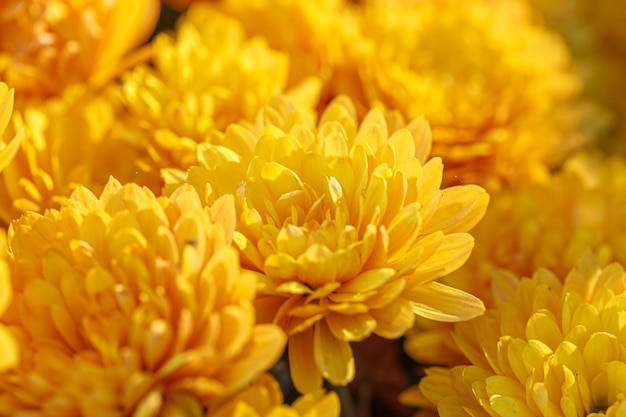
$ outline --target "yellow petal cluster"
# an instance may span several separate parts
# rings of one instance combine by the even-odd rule
[[[67,89],[62,96],[49,99],[39,104],[31,104],[15,111],[7,132],[19,132],[18,139],[22,134],[24,139],[11,141],[2,152],[4,168],[0,175],[0,223],[5,225],[26,210],[42,212],[47,208],[56,207],[79,185],[87,186],[95,192],[101,191],[110,175],[114,174],[122,180],[143,180],[138,175],[133,161],[144,151],[117,139],[116,128],[119,106],[113,93],[105,92],[96,94],[88,91],[86,86],[77,84]],[[5,151],[11,153],[12,160],[5,159]]]
[[[339,398],[335,392],[326,393],[321,389],[302,396],[295,400],[290,406],[283,404],[283,395],[276,381],[270,375],[263,375],[258,381],[214,409],[209,410],[208,414],[214,417],[340,417],[340,407]]]
[[[0,410],[7,415],[60,416],[64,415],[113,416],[201,415],[203,408],[245,387],[275,362],[283,351],[286,337],[276,325],[255,325],[255,276],[241,269],[236,251],[231,245],[235,220],[234,201],[229,195],[217,200],[211,208],[204,207],[193,187],[183,186],[168,198],[154,196],[151,191],[133,184],[123,186],[112,178],[99,198],[83,187],[79,187],[59,210],[50,209],[43,214],[28,212],[10,225],[9,238],[14,296],[3,320],[17,336],[23,358],[18,367],[0,377]]]
[[[422,394],[437,406],[440,416],[592,416],[624,416],[626,408],[626,330],[624,319],[626,315],[626,273],[620,263],[613,263],[601,269],[591,256],[587,256],[564,278],[540,268],[530,279],[521,279],[511,273],[502,273],[496,281],[510,281],[514,290],[501,295],[498,306],[488,310],[485,316],[457,325],[453,336],[471,364],[450,369],[438,368],[431,369],[419,384]]]
[[[423,1],[374,0],[365,3],[363,14],[363,35],[373,42],[375,48],[361,68],[362,83],[369,103],[399,109],[409,119],[423,114],[431,124],[433,135],[433,155],[441,156],[446,164],[446,184],[479,183],[494,190],[503,183],[533,180],[545,170],[545,164],[558,164],[569,150],[579,143],[581,133],[575,131],[578,115],[571,102],[580,85],[580,80],[569,68],[570,59],[564,43],[552,33],[534,21],[531,10],[524,0]]]
[[[20,97],[44,98],[60,95],[65,87],[73,83],[88,83],[98,85],[112,78],[133,61],[127,54],[132,49],[144,41],[154,28],[160,7],[158,0],[140,0],[132,1],[112,0],[6,0],[0,6],[0,78],[16,89]]]
[[[467,185],[441,189],[443,166],[440,158],[429,159],[430,131],[423,117],[406,124],[398,114],[373,110],[358,124],[353,103],[343,95],[331,103],[316,125],[307,113],[269,108],[261,113],[254,126],[234,125],[226,130],[223,146],[201,145],[199,153],[200,166],[190,168],[186,179],[210,202],[222,194],[236,193],[239,220],[234,240],[242,254],[242,265],[262,273],[262,294],[257,298],[256,307],[260,318],[279,324],[288,333],[290,366],[296,389],[308,393],[321,385],[322,377],[337,385],[347,384],[354,378],[354,363],[350,342],[363,340],[373,333],[386,338],[398,338],[413,324],[414,314],[442,321],[466,320],[482,313],[483,305],[477,298],[435,281],[465,263],[473,246],[473,238],[467,233],[484,214],[489,196],[479,186]]]
[[[219,142],[215,135],[229,124],[243,119],[248,120],[253,119],[260,108],[268,104],[273,97],[284,91],[290,64],[286,55],[270,49],[263,38],[248,39],[240,23],[206,5],[196,4],[178,22],[175,34],[160,33],[153,42],[153,64],[138,66],[124,75],[122,89],[128,111],[125,124],[129,130],[127,134],[133,141],[147,148],[150,157],[141,162],[140,168],[158,177],[159,169],[168,168],[185,169],[196,163],[196,144],[203,142]],[[313,92],[310,105],[315,105],[316,98]]]

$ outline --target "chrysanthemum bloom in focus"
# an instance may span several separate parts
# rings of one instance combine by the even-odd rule
[[[153,29],[159,12],[160,4],[158,0],[115,1],[93,0],[7,0],[0,5],[0,78],[16,89],[21,98],[45,98],[61,94],[64,88],[73,83],[85,83],[100,85],[116,75],[136,60],[127,54],[146,39]]]
[[[569,69],[569,55],[564,43],[545,28],[533,22],[531,12],[523,0],[480,0],[471,2],[454,0],[407,2],[394,0],[367,1],[364,7],[363,34],[374,42],[376,50],[362,66],[363,85],[370,104],[401,110],[407,119],[423,115],[429,120],[433,133],[433,155],[442,157],[446,165],[444,184],[478,183],[496,190],[502,183],[531,181],[545,172],[545,164],[557,164],[580,140],[580,133],[575,131],[578,115],[572,104],[573,98],[581,82]]]
[[[78,185],[83,185],[96,192],[101,192],[110,174],[125,182],[143,180],[134,166],[134,161],[143,151],[115,138],[116,120],[119,115],[119,100],[114,93],[104,92],[96,94],[89,91],[84,84],[69,87],[61,97],[55,97],[37,105],[31,103],[22,110],[16,109],[7,132],[23,132],[23,138],[11,161],[7,163],[0,176],[0,223],[6,225],[26,210],[42,212],[47,208],[58,207]]]
[[[321,389],[297,398],[291,405],[285,405],[280,387],[270,375],[263,375],[257,382],[208,412],[213,417],[313,417],[340,417],[340,403],[339,398],[334,391],[326,393]]]
[[[287,86],[296,86],[309,76],[319,76],[324,84],[319,107],[324,108],[332,98],[341,93],[350,95],[355,100],[360,111],[365,112],[362,90],[358,72],[361,57],[368,53],[369,47],[360,34],[359,19],[354,5],[345,0],[261,0],[257,1],[239,0],[222,0],[213,2],[215,7],[240,20],[247,33],[252,36],[260,36],[265,37],[271,47],[288,54],[291,64]]]
[[[472,365],[449,368],[431,368],[420,382],[422,397],[417,393],[409,391],[403,395],[404,400],[424,404],[420,399],[429,399],[437,408],[440,416],[602,416],[623,416],[626,396],[626,331],[623,319],[626,315],[626,274],[621,264],[615,263],[600,269],[591,256],[587,256],[563,279],[544,269],[538,270],[531,279],[522,279],[504,271],[495,281],[511,281],[501,287],[513,286],[513,291],[500,291],[497,306],[481,317],[455,326],[454,338]]]
[[[260,108],[268,104],[273,96],[284,92],[289,66],[288,57],[284,54],[270,49],[262,38],[247,39],[240,23],[204,4],[194,6],[179,20],[175,34],[163,33],[158,35],[152,44],[154,65],[140,65],[123,76],[123,93],[128,111],[125,123],[128,129],[127,139],[148,150],[149,158],[140,161],[140,168],[158,178],[160,168],[175,168],[183,170],[196,163],[196,145],[202,142],[220,142],[216,135],[230,123],[253,119]],[[312,82],[309,106],[314,106],[317,101],[316,83]]]
[[[520,276],[530,276],[538,267],[546,267],[562,278],[575,266],[586,251],[591,250],[601,267],[615,260],[626,264],[626,214],[623,209],[626,202],[626,162],[622,157],[605,158],[583,154],[579,154],[569,159],[558,173],[553,174],[545,181],[520,190],[506,190],[492,196],[489,210],[483,220],[471,231],[476,240],[476,246],[467,262],[456,271],[442,279],[444,283],[461,289],[479,297],[488,306],[493,306],[493,295],[491,285],[492,274],[499,269],[507,269]],[[464,360],[449,334],[450,326],[420,320],[418,328],[407,335],[406,350],[418,362],[430,364],[458,364]]]
[[[285,344],[285,334],[275,325],[256,325],[253,303],[257,281],[251,272],[241,271],[236,250],[231,246],[235,217],[233,199],[229,196],[218,199],[211,208],[204,207],[192,186],[183,186],[168,198],[157,198],[147,189],[131,184],[122,187],[116,180],[111,179],[99,199],[84,187],[78,188],[60,210],[47,210],[44,215],[30,212],[11,224],[8,237],[15,295],[3,320],[16,333],[23,357],[18,368],[0,377],[0,410],[8,415],[31,412],[43,416],[78,415],[134,416],[172,415],[201,416],[203,408],[243,388],[274,364],[282,352]]]
[[[202,165],[189,170],[186,181],[194,185],[209,203],[217,196],[237,192],[239,218],[235,241],[241,252],[243,266],[263,273],[262,294],[257,298],[256,309],[261,319],[279,324],[288,334],[290,370],[296,388],[301,392],[311,392],[321,385],[322,377],[337,385],[345,385],[354,378],[354,363],[350,342],[363,340],[373,333],[386,338],[399,338],[413,323],[415,314],[443,321],[465,320],[483,313],[481,300],[435,281],[463,264],[473,247],[473,239],[467,232],[484,214],[489,197],[481,187],[470,185],[440,189],[443,167],[440,158],[429,159],[430,131],[424,119],[419,118],[406,125],[398,114],[372,110],[358,126],[354,104],[344,96],[332,102],[317,125],[297,111],[282,114],[270,108],[260,115],[254,128],[234,124],[226,131],[223,147],[201,145],[199,158]],[[251,148],[251,158],[241,157]]]

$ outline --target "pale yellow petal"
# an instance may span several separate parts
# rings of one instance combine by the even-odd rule
[[[483,314],[485,310],[485,308],[481,300],[476,297],[457,289],[435,282],[430,283],[409,288],[404,291],[403,296],[411,302],[414,313],[426,318],[437,321],[454,322],[468,320]]]
[[[315,362],[325,379],[336,385],[342,386],[346,385],[354,379],[355,369],[355,364],[351,348],[348,342],[337,339],[333,334],[324,320],[316,324],[314,331],[314,349]]]
[[[289,336],[288,350],[289,364],[291,377],[295,387],[299,392],[304,393],[312,392],[322,387],[322,375],[316,364],[314,349],[314,330],[310,328],[299,333]]]

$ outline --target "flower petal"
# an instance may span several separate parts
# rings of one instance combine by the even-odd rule
[[[330,330],[326,322],[322,320],[316,324],[314,332],[314,347],[315,363],[324,377],[334,385],[345,386],[354,379],[355,369],[355,364],[351,348],[348,342],[337,339]]]
[[[431,282],[425,285],[419,285],[404,291],[403,296],[411,301],[412,307],[414,313],[423,317],[437,321],[454,322],[468,320],[483,314],[485,310],[483,302],[475,296],[454,288],[435,282]]]

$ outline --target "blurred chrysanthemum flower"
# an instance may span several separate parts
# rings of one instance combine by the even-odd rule
[[[128,112],[125,122],[128,128],[127,137],[148,150],[149,158],[140,162],[141,169],[159,176],[159,169],[168,168],[185,169],[196,163],[196,145],[201,142],[220,142],[216,135],[229,124],[244,119],[253,119],[260,108],[268,104],[273,96],[283,93],[289,69],[288,57],[284,54],[270,49],[262,38],[247,39],[240,23],[206,5],[193,5],[179,21],[175,34],[160,33],[153,42],[153,65],[139,65],[123,76],[123,93]],[[317,88],[312,80],[310,85],[303,87],[312,94],[301,93],[311,107],[317,103]]]
[[[485,217],[472,232],[476,240],[476,246],[467,262],[458,270],[442,279],[444,283],[461,289],[479,297],[488,306],[493,306],[493,294],[491,284],[492,273],[499,269],[507,269],[520,276],[529,276],[539,267],[547,268],[559,276],[565,276],[570,269],[576,266],[583,253],[590,249],[602,267],[615,260],[626,264],[626,213],[623,208],[626,203],[626,161],[621,157],[605,158],[579,154],[569,159],[558,173],[553,174],[544,182],[517,190],[506,190],[492,196],[489,209]],[[437,323],[420,321],[417,329],[408,334],[405,349],[418,362],[429,364],[457,364],[464,359],[449,336],[450,327]]]
[[[415,314],[443,321],[465,320],[483,313],[481,300],[435,281],[464,264],[473,246],[473,238],[467,233],[484,214],[489,196],[478,186],[469,185],[440,189],[443,167],[440,158],[428,159],[431,142],[428,124],[421,117],[406,125],[398,114],[372,110],[358,125],[355,107],[347,97],[340,97],[331,103],[317,125],[303,112],[268,109],[261,113],[254,126],[233,125],[226,130],[223,146],[200,145],[200,166],[189,169],[186,181],[194,185],[209,203],[219,195],[237,193],[239,221],[234,239],[241,252],[243,266],[263,273],[261,295],[257,297],[256,308],[261,319],[279,324],[289,335],[289,362],[295,386],[300,392],[309,392],[319,387],[323,378],[338,386],[346,384],[354,378],[354,363],[350,342],[362,340],[374,333],[385,338],[398,338],[413,324]]]
[[[602,145],[609,151],[626,152],[626,78],[626,28],[623,22],[626,20],[626,9],[622,3],[611,0],[599,0],[593,3],[582,0],[529,0],[529,2],[538,8],[550,26],[559,32],[567,42],[572,54],[574,62],[584,80],[584,96],[603,106],[608,116],[608,121],[600,119],[603,123],[600,127],[604,128]]]
[[[279,358],[285,343],[285,334],[275,324],[256,325],[253,303],[256,290],[256,277],[251,273],[240,269],[237,253],[231,245],[235,220],[234,200],[229,195],[217,200],[211,208],[204,207],[192,186],[183,186],[168,198],[154,196],[148,189],[132,184],[123,186],[111,178],[99,199],[84,187],[78,188],[60,210],[47,210],[44,215],[29,211],[11,225],[9,236],[14,297],[3,319],[17,335],[23,357],[18,367],[0,377],[0,409],[4,415],[34,414],[45,416],[78,415],[126,416],[171,415],[200,416],[204,407],[245,387]]]
[[[364,103],[358,71],[360,59],[369,49],[360,34],[358,14],[353,4],[345,0],[221,0],[213,3],[215,7],[238,19],[250,36],[263,36],[271,47],[287,53],[291,64],[287,86],[294,86],[311,76],[321,77],[323,85],[320,103],[322,109],[334,97],[340,93],[349,94],[361,107]]]
[[[339,398],[335,392],[326,393],[321,389],[298,398],[289,406],[284,404],[282,393],[276,381],[270,375],[263,375],[257,382],[239,393],[214,409],[209,410],[209,414],[213,417],[340,417],[340,405]]]
[[[626,214],[623,209],[626,199],[626,162],[622,157],[605,158],[586,154],[578,154],[567,161],[558,173],[553,174],[543,182],[518,190],[509,190],[493,196],[489,211],[483,221],[472,231],[478,245],[467,263],[460,269],[443,280],[478,296],[491,306],[493,299],[489,278],[493,271],[502,268],[510,270],[520,276],[529,276],[539,267],[547,268],[559,276],[565,276],[570,269],[576,266],[583,253],[591,249],[601,266],[613,261],[626,262]]]
[[[7,0],[0,5],[0,78],[15,88],[21,98],[31,97],[44,98],[61,94],[64,88],[73,83],[87,83],[99,85],[116,75],[134,60],[126,54],[146,39],[153,29],[160,7],[158,0],[113,1],[97,0]]]
[[[527,4],[520,0],[436,1],[418,1],[377,0],[365,2],[362,34],[373,41],[375,49],[361,69],[362,82],[369,103],[401,110],[407,119],[423,114],[430,122],[433,133],[433,155],[442,157],[446,165],[445,183],[479,183],[495,190],[504,182],[528,181],[543,174],[546,164],[558,163],[582,138],[576,128],[578,115],[571,102],[581,82],[569,69],[569,55],[564,43],[554,34],[535,22]]]
[[[112,93],[107,92],[98,94],[88,92],[86,86],[77,84],[67,89],[62,96],[49,99],[37,105],[31,103],[22,110],[15,110],[8,130],[23,132],[23,138],[19,144],[19,149],[13,150],[14,156],[0,175],[0,224],[6,224],[28,210],[42,212],[47,208],[56,207],[71,194],[71,190],[82,184],[95,192],[101,191],[111,174],[126,182],[132,179],[140,181],[133,163],[141,151],[115,138],[116,118],[119,114],[119,99]]]
[[[484,316],[456,326],[453,336],[472,365],[451,368],[431,368],[419,384],[423,397],[410,390],[403,395],[403,400],[423,405],[424,398],[436,405],[440,416],[610,416],[615,417],[623,415],[626,395],[625,317],[626,313],[626,274],[621,264],[615,263],[602,268],[598,267],[592,256],[585,256],[578,267],[572,270],[564,280],[545,269],[539,269],[531,279],[521,279],[508,272],[503,272],[496,280],[509,282],[505,287],[512,286],[513,291],[500,293],[497,307],[488,310]]]

